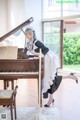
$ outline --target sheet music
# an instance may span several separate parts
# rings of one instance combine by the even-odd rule
[[[0,46],[0,59],[17,59],[18,47],[16,46]]]

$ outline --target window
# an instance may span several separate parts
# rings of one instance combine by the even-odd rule
[[[52,7],[54,4],[54,0],[48,0],[48,7]]]
[[[44,19],[49,18],[56,18],[68,16],[76,15],[80,15],[80,0],[43,0],[43,18],[46,18]]]
[[[43,0],[43,18],[51,18],[60,17],[61,15],[61,5],[60,4],[56,4],[55,0]]]
[[[60,64],[62,67],[62,63],[61,52],[61,48],[62,50],[61,45],[61,39],[62,41],[61,36],[61,27],[60,29],[61,25],[61,21],[50,21],[48,22],[43,22],[43,29],[44,29],[43,33],[43,37],[44,43],[50,50],[55,52],[58,56],[60,60]]]

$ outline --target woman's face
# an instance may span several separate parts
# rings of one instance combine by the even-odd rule
[[[28,33],[27,32],[26,37],[27,39],[31,41],[32,40],[32,36]]]

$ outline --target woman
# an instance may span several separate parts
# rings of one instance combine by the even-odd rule
[[[59,66],[58,61],[57,55],[53,52],[48,49],[41,41],[37,40],[36,36],[35,35],[35,31],[33,29],[29,28],[28,27],[25,31],[26,42],[26,46],[28,51],[27,53],[30,55],[37,55],[38,57],[39,53],[39,49],[41,49],[42,55],[44,58],[45,67],[44,68],[44,75],[42,87],[43,94],[43,98],[48,98],[48,94],[50,94],[49,97],[49,99],[46,105],[43,106],[48,107],[49,107],[51,103],[55,102],[54,101],[53,97],[53,93],[57,90],[62,80],[63,79],[70,78],[76,81],[76,83],[78,83],[78,79],[77,79],[75,75],[74,77],[74,73],[71,73],[67,76],[58,76],[57,74],[57,70]],[[35,56],[34,59],[36,59]]]

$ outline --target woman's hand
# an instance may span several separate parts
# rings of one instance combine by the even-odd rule
[[[39,59],[39,56],[35,57],[32,58],[36,60]]]

